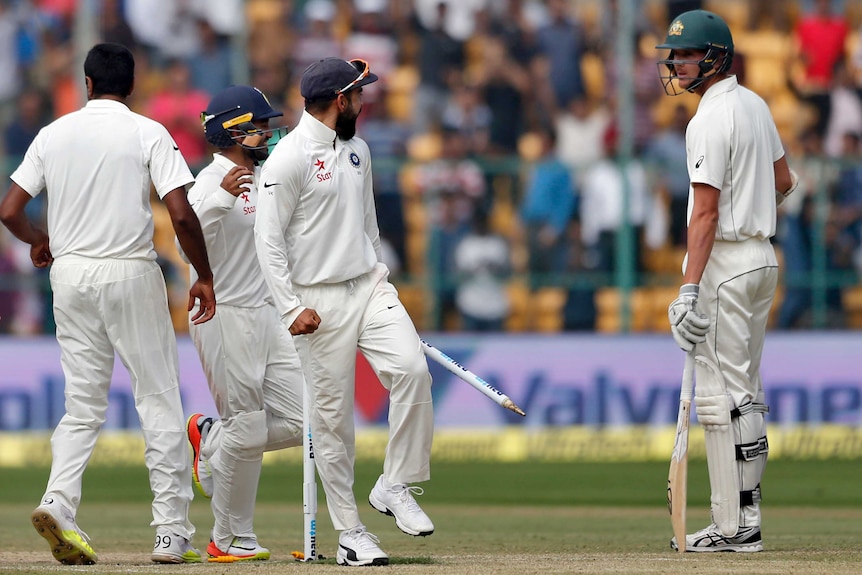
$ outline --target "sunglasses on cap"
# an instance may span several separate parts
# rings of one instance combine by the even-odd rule
[[[356,78],[341,89],[336,91],[336,94],[341,94],[351,89],[359,82],[365,78],[370,74],[370,66],[368,62],[362,59],[353,59],[348,62],[357,70],[359,74]]]

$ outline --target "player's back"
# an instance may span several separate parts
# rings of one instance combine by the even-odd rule
[[[33,143],[42,164],[43,186],[48,192],[48,224],[52,251],[56,259],[71,254],[88,257],[131,258],[156,259],[152,241],[153,225],[150,204],[150,169],[161,161],[153,143],[159,138],[170,138],[166,130],[158,124],[129,110],[123,103],[109,100],[92,100],[82,109],[60,118],[44,129]]]

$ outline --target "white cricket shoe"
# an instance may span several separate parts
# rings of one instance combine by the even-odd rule
[[[760,526],[739,527],[737,534],[732,537],[725,537],[714,523],[694,533],[686,535],[686,552],[759,552],[763,550]],[[675,536],[671,541],[671,547],[675,550],[679,549]]]
[[[211,540],[207,548],[208,558],[208,562],[223,562],[227,563],[239,561],[258,561],[270,559],[270,550],[260,545],[255,537],[234,537],[229,547],[226,552],[220,550],[215,543]]]
[[[337,564],[344,566],[375,566],[388,565],[389,561],[388,555],[378,547],[379,540],[376,536],[368,532],[365,526],[361,525],[352,529],[342,531],[339,537],[339,545],[336,557]]]
[[[77,525],[71,510],[49,496],[44,499],[31,515],[32,522],[39,535],[49,542],[53,556],[58,561],[66,565],[91,565],[96,563],[97,555],[91,546],[89,538]]]
[[[369,502],[376,510],[387,515],[394,516],[398,528],[409,535],[418,536],[426,536],[432,534],[434,530],[434,525],[415,500],[414,495],[422,495],[425,491],[420,487],[407,485],[402,483],[393,485],[388,489],[383,487],[383,476],[381,475],[374,486],[369,496]]]
[[[192,546],[188,540],[181,536],[163,529],[160,529],[157,533],[155,538],[153,550],[151,556],[151,560],[156,563],[169,564],[192,563],[198,563],[202,562],[200,551]]]

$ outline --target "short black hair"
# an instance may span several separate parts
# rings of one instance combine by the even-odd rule
[[[111,43],[101,43],[96,45],[88,52],[84,65],[85,76],[91,78],[94,95],[113,95],[125,98],[131,94],[134,78],[135,65],[134,58],[130,50],[121,44]]]

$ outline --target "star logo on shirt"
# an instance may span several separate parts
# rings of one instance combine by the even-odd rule
[[[325,169],[324,163],[322,160],[318,159],[315,163],[318,169],[318,171],[321,171]]]
[[[240,196],[244,201],[246,203],[250,203],[249,196],[248,198],[248,193],[244,192],[240,194]]]

